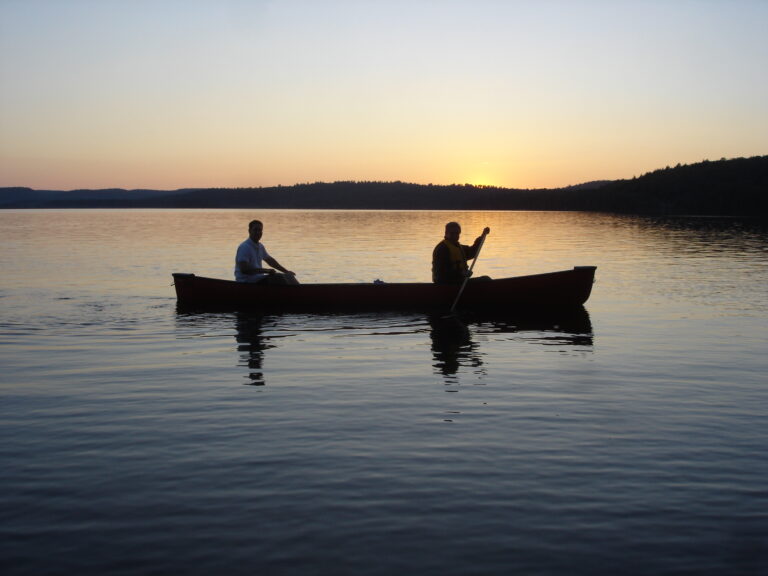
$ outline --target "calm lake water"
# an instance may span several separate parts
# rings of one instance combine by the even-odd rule
[[[767,574],[768,561],[768,229],[755,224],[717,219],[656,219],[575,213],[296,211],[0,211],[0,568],[3,574],[435,574]],[[265,222],[264,244],[301,282],[429,281],[431,251],[448,220],[460,220],[468,243],[487,225],[492,228],[475,272],[500,277],[596,265],[597,280],[589,303],[574,315],[526,318],[462,316],[462,322],[448,325],[421,314],[306,315],[192,314],[177,312],[170,272],[231,278],[235,248],[247,235],[247,222],[256,216]]]

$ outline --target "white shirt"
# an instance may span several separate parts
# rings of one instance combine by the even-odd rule
[[[261,242],[255,243],[249,237],[238,246],[236,255],[235,274],[235,279],[240,282],[257,282],[268,275],[264,273],[250,274],[243,274],[239,269],[238,262],[246,262],[251,268],[263,268],[262,259],[270,257],[265,248]]]

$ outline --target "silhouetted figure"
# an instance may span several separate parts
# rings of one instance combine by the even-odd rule
[[[467,276],[469,269],[466,261],[473,259],[477,253],[483,236],[479,236],[471,246],[461,245],[459,241],[461,233],[461,226],[456,222],[448,222],[445,227],[445,238],[433,249],[432,266],[433,282],[437,284],[461,284]],[[490,233],[490,228],[485,227],[483,235]]]
[[[249,238],[239,245],[236,254],[235,279],[240,282],[249,282],[275,284],[298,284],[294,272],[287,270],[268,254],[264,246],[260,241],[263,233],[263,223],[258,220],[254,220],[249,223]],[[262,260],[268,264],[271,268],[263,268]],[[278,274],[275,269],[284,273]]]

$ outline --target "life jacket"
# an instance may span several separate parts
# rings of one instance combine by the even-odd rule
[[[468,270],[467,259],[464,249],[461,245],[456,245],[444,239],[442,243],[447,247],[450,256],[451,268],[452,273],[456,275],[457,278],[462,278],[466,276]]]

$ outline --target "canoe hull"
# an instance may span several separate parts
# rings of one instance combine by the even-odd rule
[[[179,305],[186,308],[205,309],[251,309],[274,311],[418,310],[449,310],[460,287],[452,285],[437,285],[429,283],[335,284],[266,285],[203,277],[192,274],[173,273],[174,283]],[[592,266],[580,266],[569,270],[533,275],[490,280],[473,280],[468,283],[457,308],[466,309],[519,309],[529,307],[570,307],[584,304],[590,296],[596,268]]]

